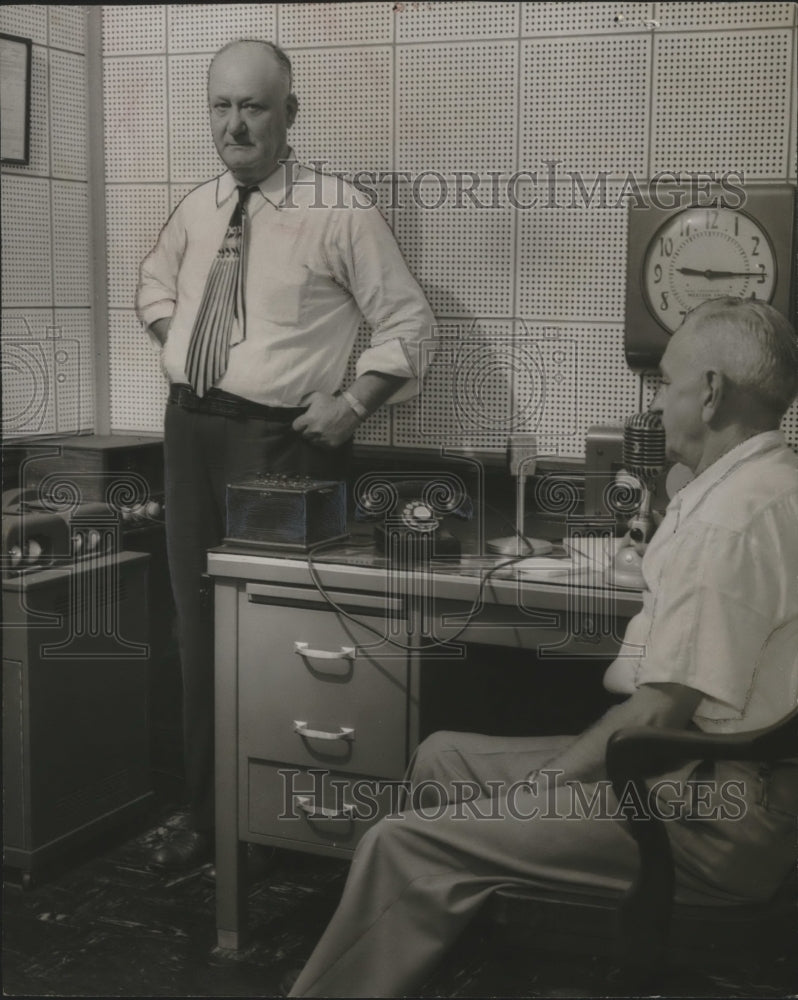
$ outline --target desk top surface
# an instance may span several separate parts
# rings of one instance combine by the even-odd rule
[[[641,592],[607,585],[603,574],[586,560],[569,558],[564,552],[549,557],[514,559],[503,556],[463,555],[457,558],[436,559],[423,566],[399,568],[378,554],[371,543],[354,540],[322,545],[309,552],[276,551],[228,544],[208,551],[208,572],[213,577],[255,582],[276,582],[300,585],[346,586],[353,589],[371,591],[417,589],[420,575],[427,577],[427,590],[440,600],[472,599],[479,588],[490,603],[516,604],[522,590],[526,604],[534,594],[535,604],[563,607],[575,594],[614,606],[616,613],[626,617],[636,614],[642,602]]]

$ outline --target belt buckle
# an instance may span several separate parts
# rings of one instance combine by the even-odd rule
[[[205,403],[206,411],[214,415],[231,418],[239,416],[239,409],[234,401],[221,398],[217,396],[210,396],[205,399]]]

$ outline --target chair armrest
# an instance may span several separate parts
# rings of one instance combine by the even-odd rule
[[[620,782],[621,790],[628,781],[660,774],[692,759],[713,760],[750,760],[770,762],[798,755],[798,708],[772,726],[748,732],[729,734],[715,734],[655,727],[632,727],[616,732],[608,741],[606,762],[608,774],[617,792],[616,779]]]
[[[617,732],[609,739],[606,752],[606,769],[616,795],[621,801],[630,787],[635,791],[635,810],[627,815],[627,824],[638,846],[640,865],[637,875],[621,906],[620,921],[622,944],[628,962],[640,965],[658,963],[665,947],[670,921],[675,881],[673,859],[665,824],[651,811],[644,779],[660,774],[691,760],[748,760],[770,762],[797,756],[798,750],[798,709],[794,709],[789,715],[772,726],[744,733],[714,734],[654,727],[630,727]]]

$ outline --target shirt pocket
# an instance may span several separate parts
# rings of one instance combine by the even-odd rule
[[[265,267],[248,267],[247,314],[256,322],[266,322],[279,325],[294,326],[300,322],[304,306],[311,289],[312,275],[308,268],[294,265],[272,263]]]

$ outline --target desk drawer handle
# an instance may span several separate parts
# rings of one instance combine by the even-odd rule
[[[318,659],[345,659],[354,660],[356,657],[356,649],[353,647],[343,646],[336,650],[325,650],[311,649],[306,642],[294,641],[294,652],[303,657]]]
[[[354,806],[346,804],[339,810],[316,806],[310,796],[300,796],[296,795],[295,800],[299,808],[307,815],[308,819],[329,819],[333,820],[340,819],[352,820],[354,817]]]
[[[339,727],[338,732],[332,732],[309,729],[305,721],[294,720],[293,724],[295,732],[304,738],[332,741],[350,741],[355,739],[355,732],[354,728],[344,727]]]

